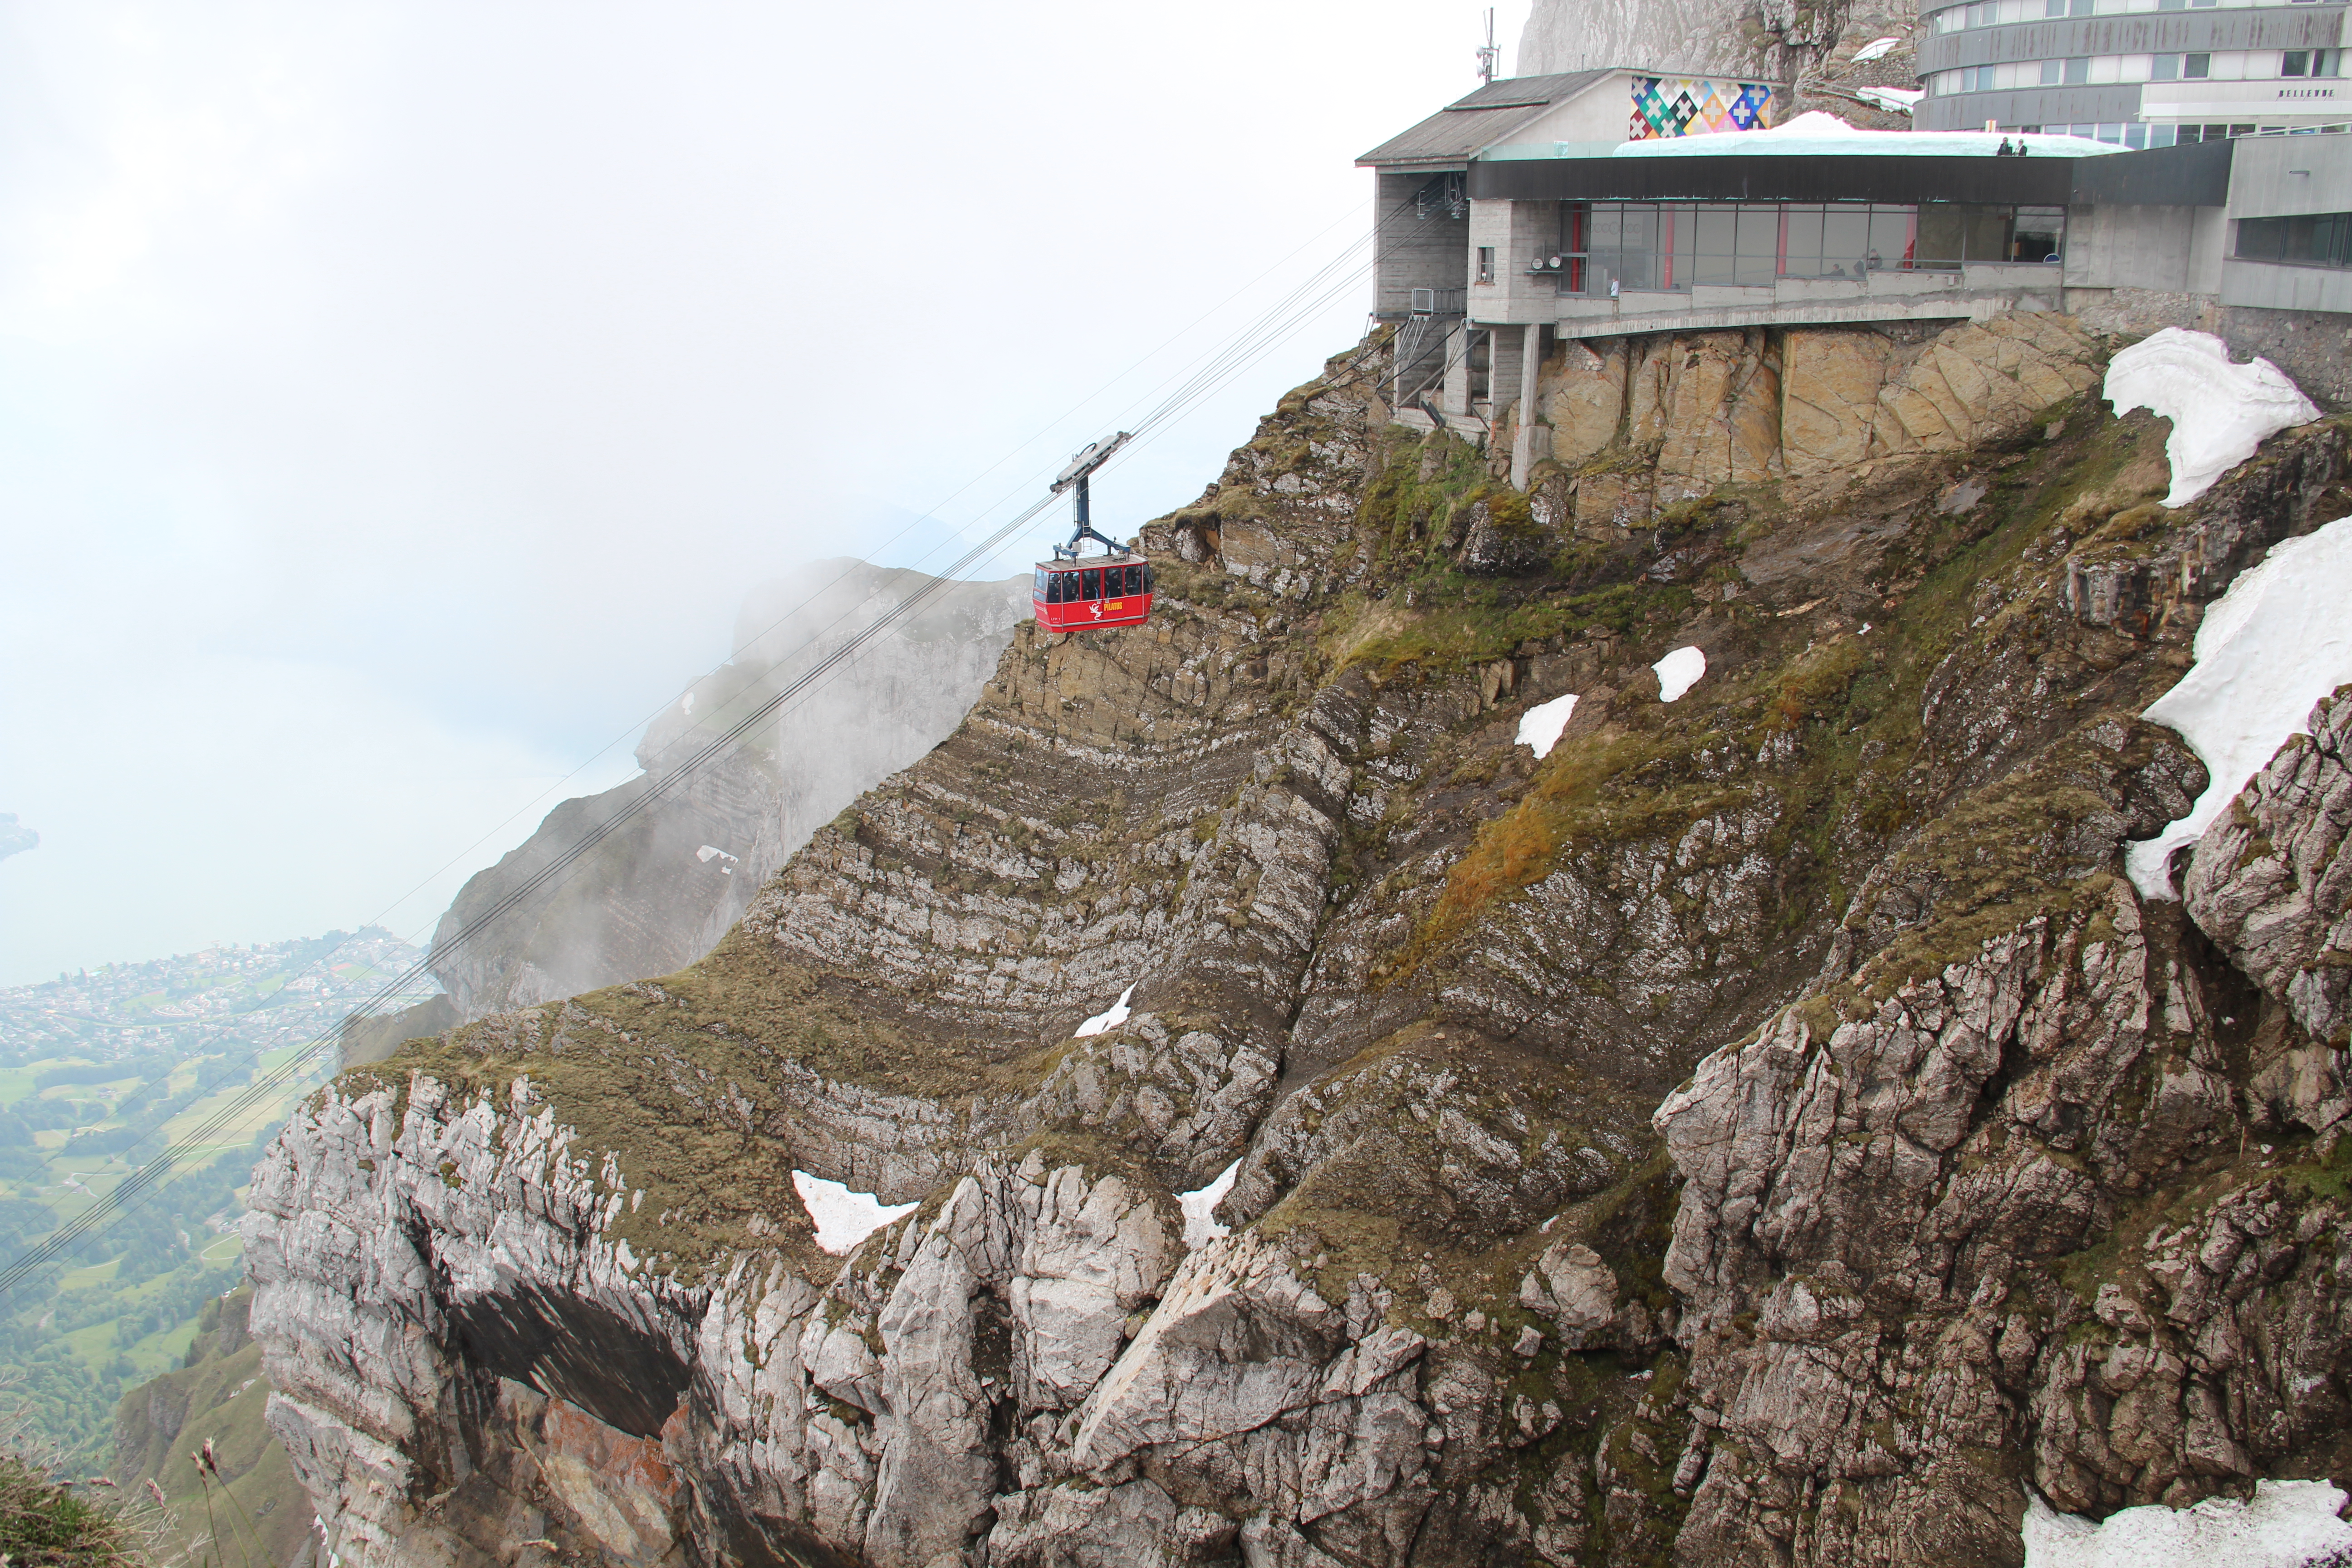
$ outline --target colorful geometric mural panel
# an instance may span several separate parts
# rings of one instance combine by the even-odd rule
[[[1770,85],[1697,78],[1635,78],[1631,81],[1632,107],[1627,133],[1629,140],[1646,140],[1770,128],[1776,121],[1775,89]]]

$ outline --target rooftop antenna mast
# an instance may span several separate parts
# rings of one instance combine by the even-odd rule
[[[1499,58],[1499,52],[1495,41],[1495,10],[1489,7],[1485,13],[1486,43],[1476,52],[1478,72],[1483,85],[1491,82],[1495,77]]]

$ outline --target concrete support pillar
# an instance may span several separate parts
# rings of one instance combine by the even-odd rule
[[[1446,342],[1446,364],[1441,409],[1450,421],[1467,421],[1471,418],[1470,397],[1471,384],[1470,348],[1472,328],[1466,320],[1454,321],[1449,330]]]
[[[1543,357],[1541,323],[1528,323],[1521,329],[1520,384],[1517,403],[1518,416],[1512,453],[1511,485],[1524,491],[1533,465],[1550,455],[1551,432],[1549,426],[1538,423],[1538,384]]]
[[[1489,328],[1488,376],[1488,397],[1493,419],[1498,424],[1519,395],[1522,357],[1522,331],[1515,326],[1496,326]]]

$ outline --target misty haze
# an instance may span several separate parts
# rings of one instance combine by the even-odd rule
[[[1691,0],[872,8],[0,2],[0,1561],[352,1568],[2344,1568],[2352,1545],[2352,136],[2344,0]]]

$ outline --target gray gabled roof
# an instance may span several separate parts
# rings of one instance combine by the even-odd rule
[[[1357,159],[1359,166],[1433,167],[1463,164],[1480,149],[1507,141],[1515,131],[1540,117],[1550,106],[1572,98],[1617,73],[1617,68],[1494,80]]]

